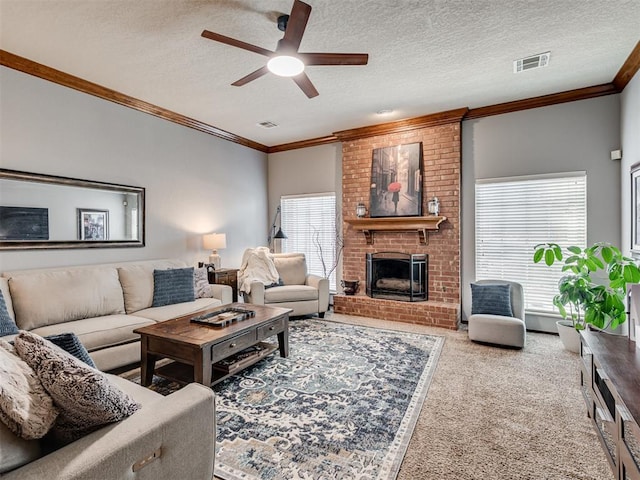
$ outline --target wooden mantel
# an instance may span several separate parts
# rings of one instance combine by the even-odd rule
[[[363,232],[366,238],[367,244],[373,244],[373,232],[378,231],[415,231],[419,234],[420,244],[428,244],[428,231],[435,231],[439,230],[439,225],[448,218],[441,216],[420,216],[418,217],[395,217],[373,218],[368,217],[364,218],[345,219],[345,222],[349,224],[354,228]]]

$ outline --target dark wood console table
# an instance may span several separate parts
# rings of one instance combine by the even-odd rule
[[[635,343],[625,336],[612,335],[593,331],[581,331],[581,388],[588,410],[588,414],[594,425],[616,479],[623,480],[640,480],[640,352]]]

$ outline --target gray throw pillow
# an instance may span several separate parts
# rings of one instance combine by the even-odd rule
[[[140,408],[139,404],[109,381],[105,374],[96,369],[89,367],[81,361],[39,336],[22,330],[14,342],[17,353],[35,372],[45,389],[53,399],[60,412],[52,431],[53,440],[60,446],[75,440],[109,423],[116,422],[132,414]]]
[[[19,330],[14,321],[9,315],[8,310],[2,291],[0,291],[0,336],[2,336],[14,334],[18,334]]]
[[[64,350],[93,368],[96,368],[96,366],[86,349],[74,333],[62,333],[64,334],[52,335],[43,337]]]
[[[156,307],[186,302],[195,301],[194,284],[194,267],[182,268],[162,270],[154,270],[154,290],[152,307]]]
[[[513,317],[511,303],[511,288],[509,284],[479,284],[471,283],[472,299],[472,314],[488,314]]]

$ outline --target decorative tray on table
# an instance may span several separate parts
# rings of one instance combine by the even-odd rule
[[[240,307],[227,307],[198,316],[191,318],[190,322],[192,322],[217,328],[222,328],[227,326],[234,322],[244,320],[255,316],[255,311]]]

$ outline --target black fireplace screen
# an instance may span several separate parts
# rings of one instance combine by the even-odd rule
[[[369,297],[406,301],[423,301],[428,299],[428,254],[410,254],[391,252],[380,252],[366,254],[367,270],[366,292]]]

